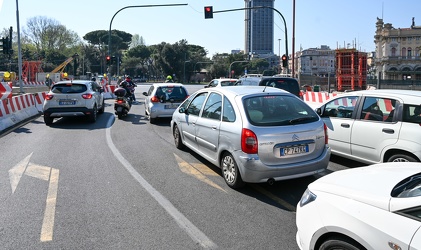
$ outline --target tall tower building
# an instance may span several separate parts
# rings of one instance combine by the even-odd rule
[[[245,0],[245,8],[261,6],[271,7],[271,8],[264,8],[251,9],[245,10],[245,54],[273,54],[274,40],[274,12],[272,8],[274,7],[274,0]]]

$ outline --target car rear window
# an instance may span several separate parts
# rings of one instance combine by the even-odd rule
[[[52,90],[53,93],[82,93],[86,91],[87,91],[87,86],[84,84],[72,84],[68,83],[70,84],[59,84],[53,85]]]
[[[255,96],[243,99],[243,104],[247,117],[250,123],[256,126],[280,126],[301,124],[314,122],[319,120],[318,116],[310,107],[300,100],[292,96],[280,95],[267,95],[263,96]]]
[[[167,86],[163,87],[158,87],[156,93],[156,95],[160,98],[163,96],[165,96],[165,100],[169,100],[173,99],[173,101],[178,102],[184,101],[187,97],[187,92],[185,89],[185,88],[178,86]]]
[[[300,91],[298,81],[292,78],[265,78],[264,80],[263,78],[259,84],[261,86],[269,86],[285,90],[299,97],[300,95]]]
[[[232,80],[228,81],[221,81],[221,86],[234,86],[236,82],[236,80]]]

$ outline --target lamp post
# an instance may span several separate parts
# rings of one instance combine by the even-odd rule
[[[20,32],[19,15],[18,0],[16,0],[16,11],[17,27],[18,45],[18,71],[19,75],[18,77],[19,81],[20,93],[24,93],[23,89],[22,76],[22,58],[21,49]],[[12,39],[12,37],[9,38]]]
[[[234,61],[230,64],[229,68],[229,72],[230,78],[232,78],[231,73],[231,68],[234,63],[248,62],[250,62],[245,60],[243,61]]]
[[[186,80],[185,73],[185,66],[187,62],[190,62],[190,60],[187,60],[185,61],[184,62],[183,77],[183,84],[184,84]]]
[[[111,19],[109,27],[108,38],[108,54],[110,57],[111,53],[111,29],[113,20],[116,15],[121,11],[128,8],[146,7],[160,7],[177,6],[184,6],[189,4],[163,4],[161,5],[143,5],[127,6],[122,8],[115,13]]]

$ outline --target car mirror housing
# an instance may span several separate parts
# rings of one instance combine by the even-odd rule
[[[145,96],[148,96],[147,92],[145,92],[141,93]]]

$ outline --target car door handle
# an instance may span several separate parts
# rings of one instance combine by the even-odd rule
[[[389,134],[394,134],[394,130],[393,129],[385,128],[384,128],[383,127],[382,132]]]
[[[212,126],[212,130],[216,130],[218,128],[216,126]]]
[[[342,123],[341,126],[341,127],[348,128],[350,127],[350,125],[346,123]]]

